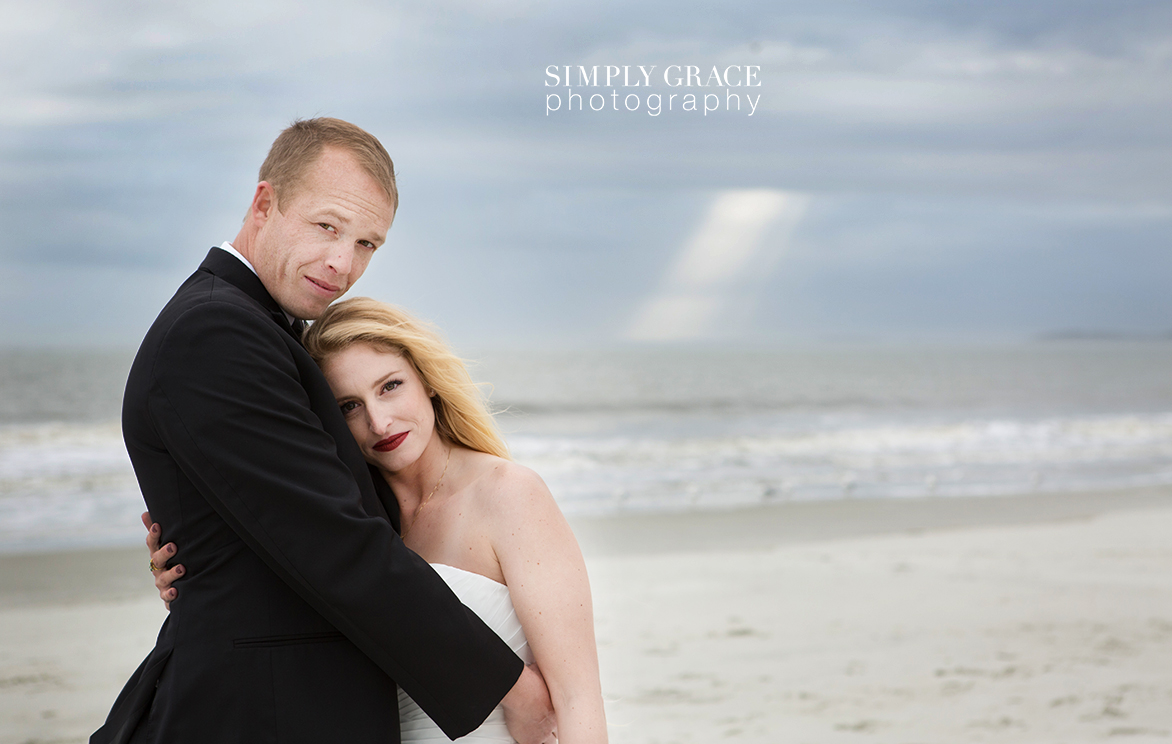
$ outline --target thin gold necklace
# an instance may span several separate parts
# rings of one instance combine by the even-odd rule
[[[420,503],[414,511],[411,525],[405,525],[401,537],[405,538],[409,530],[415,523],[418,518],[420,513],[443,482],[450,459],[451,450],[450,446],[447,451],[447,455],[445,459],[445,464],[440,477],[436,484],[431,491]]]

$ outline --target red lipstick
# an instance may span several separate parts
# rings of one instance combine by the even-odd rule
[[[376,443],[373,447],[374,450],[381,452],[389,452],[399,447],[406,438],[409,432],[401,432],[403,433],[393,435]]]

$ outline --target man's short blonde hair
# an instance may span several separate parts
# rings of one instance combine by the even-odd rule
[[[259,181],[268,181],[276,194],[278,207],[291,201],[301,189],[309,169],[316,161],[325,147],[336,147],[352,154],[367,174],[380,184],[390,201],[393,211],[397,210],[398,196],[392,159],[377,138],[354,124],[335,118],[322,117],[295,121],[276,138],[259,172]]]

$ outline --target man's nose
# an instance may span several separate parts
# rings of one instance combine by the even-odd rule
[[[352,269],[354,252],[353,248],[349,247],[341,247],[336,250],[331,252],[326,260],[327,266],[340,275],[348,275]]]

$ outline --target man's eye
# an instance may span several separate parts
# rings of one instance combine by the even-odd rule
[[[331,225],[327,223],[318,223],[320,227],[328,231],[336,232],[335,228]]]
[[[364,241],[359,241],[360,245],[361,245],[373,251],[378,248],[372,242],[363,240]]]

